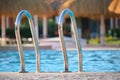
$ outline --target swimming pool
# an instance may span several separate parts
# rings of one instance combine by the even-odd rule
[[[83,50],[83,54],[82,52],[83,58],[83,72],[120,72],[120,50]],[[64,71],[64,66],[63,61],[62,52],[58,50],[41,50],[41,65],[40,63],[41,68],[41,72],[60,72]],[[18,51],[0,51],[0,72],[18,72],[20,68],[20,63]],[[31,72],[35,72],[36,68],[35,70],[36,65],[35,60],[35,52],[32,50],[25,50],[24,52],[24,56],[26,65],[25,67],[27,71]],[[77,51],[75,50],[68,50],[67,53],[69,61],[69,71],[76,72],[77,72],[78,68],[78,60]]]

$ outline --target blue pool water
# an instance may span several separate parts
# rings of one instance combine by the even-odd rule
[[[120,72],[120,50],[84,50],[82,54],[83,56],[83,71],[86,72]],[[60,72],[64,71],[63,62],[62,52],[57,50],[42,50],[41,53],[41,72]],[[18,51],[0,51],[0,72],[15,72],[19,71],[20,67],[20,63]],[[26,50],[24,55],[26,66],[26,70],[30,72],[35,72],[35,52],[31,50]],[[77,72],[78,68],[78,60],[77,51],[73,50],[68,50],[67,53],[69,61],[69,71],[76,72]]]

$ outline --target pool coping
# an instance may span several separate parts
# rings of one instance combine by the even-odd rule
[[[120,46],[114,46],[116,45],[110,46],[100,46],[92,45],[88,45],[86,46],[82,46],[82,50],[120,50]],[[18,50],[17,47],[17,45],[8,45],[6,46],[0,46],[0,51],[11,51]],[[61,47],[54,48],[50,45],[39,45],[39,48],[43,50],[51,50],[49,49],[57,50],[61,50]],[[23,49],[26,50],[34,50],[34,46],[32,45],[23,45]],[[65,48],[68,50],[76,50],[76,49],[75,45],[74,47],[69,47],[69,46]]]
[[[120,80],[120,73],[110,72],[76,72],[68,73],[70,72],[66,73],[37,73],[33,72],[29,73],[25,73],[11,72],[0,72],[0,80]]]
[[[9,45],[5,46],[0,46],[0,51],[14,51],[18,50],[17,45]],[[34,50],[34,46],[32,45],[23,45],[22,48],[23,46],[23,50]],[[45,46],[47,45],[43,45],[38,47],[41,49],[51,49],[53,48],[49,45]]]

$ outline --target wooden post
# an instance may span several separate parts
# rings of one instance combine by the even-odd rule
[[[105,44],[105,24],[104,19],[104,15],[101,15],[100,18],[100,42],[101,46],[104,46]]]
[[[7,15],[6,20],[6,28],[9,28],[9,17]]]
[[[110,18],[110,29],[113,29],[113,18]]]
[[[117,19],[116,17],[115,22],[116,29],[118,29],[119,25],[118,24],[118,17]]]
[[[47,17],[45,16],[43,16],[43,38],[47,38]]]
[[[34,15],[34,24],[36,35],[39,42],[39,34],[38,21],[38,16],[36,15]]]
[[[2,36],[1,45],[4,46],[6,45],[6,31],[5,20],[5,16],[1,16],[1,30]]]

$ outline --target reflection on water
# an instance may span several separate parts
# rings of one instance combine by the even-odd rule
[[[120,51],[118,50],[86,50],[84,51],[83,52],[83,71],[86,72],[120,72]],[[60,72],[64,71],[63,62],[62,52],[61,51],[53,50],[42,50],[41,54],[41,62],[40,60],[41,66],[41,71],[44,72]],[[15,72],[19,71],[20,65],[20,63],[18,51],[12,51],[8,52],[3,51],[5,52],[0,52],[0,72]],[[36,69],[35,68],[36,65],[35,60],[35,51],[28,51],[26,50],[24,55],[26,66],[26,70],[30,72],[35,72]],[[78,63],[77,58],[78,60],[77,51],[73,50],[68,50],[67,53],[69,61],[69,71],[76,72],[77,72],[78,68]]]

